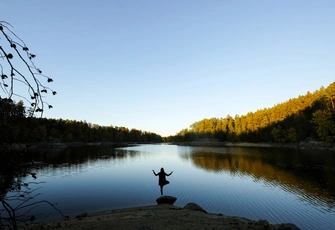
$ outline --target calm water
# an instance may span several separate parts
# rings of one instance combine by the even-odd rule
[[[117,149],[95,146],[75,148],[69,148],[59,153],[51,153],[40,156],[39,160],[50,164],[35,170],[38,177],[36,181],[47,182],[36,186],[40,188],[38,198],[58,203],[57,207],[63,211],[64,215],[75,215],[84,212],[93,212],[121,208],[156,204],[155,200],[160,196],[158,177],[153,176],[152,169],[158,172],[162,166],[167,173],[174,172],[168,179],[171,184],[164,186],[164,195],[169,195],[177,197],[176,206],[183,206],[190,202],[197,203],[207,211],[227,215],[240,216],[256,220],[265,219],[272,223],[293,223],[302,229],[335,229],[335,152],[317,151],[301,151],[282,149],[223,147],[191,147],[168,145],[141,145]],[[60,217],[49,210],[51,217]],[[44,211],[43,204],[37,211]],[[32,178],[27,178],[26,181],[32,181]]]

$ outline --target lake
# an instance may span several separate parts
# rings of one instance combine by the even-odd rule
[[[164,194],[177,197],[176,205],[182,207],[190,202],[195,202],[208,212],[234,216],[240,216],[254,220],[265,219],[272,223],[293,223],[302,229],[335,229],[335,152],[329,151],[260,148],[224,147],[192,147],[160,144],[162,145],[142,145],[119,148],[115,148],[99,146],[89,146],[68,148],[63,151],[40,154],[37,161],[48,163],[33,170],[38,175],[36,180],[30,177],[22,178],[28,182],[46,182],[38,185],[31,184],[31,188],[40,188],[35,192],[42,193],[36,198],[48,200],[53,203],[58,203],[57,208],[61,209],[64,215],[75,215],[84,212],[92,212],[146,205],[155,205],[160,193],[158,182],[158,177],[154,176],[153,169],[158,173],[162,166],[168,174],[173,171],[172,175],[167,178],[171,183],[164,187]],[[49,218],[60,218],[59,214],[42,205],[34,212],[50,212]]]

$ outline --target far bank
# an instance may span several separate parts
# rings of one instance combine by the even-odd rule
[[[285,143],[263,142],[256,143],[244,142],[223,142],[208,140],[203,140],[205,141],[182,142],[177,142],[172,144],[183,146],[201,146],[222,147],[250,147],[271,148],[278,148],[299,149],[305,149],[326,150],[335,151],[335,143],[324,142],[318,141],[311,141],[295,142]]]

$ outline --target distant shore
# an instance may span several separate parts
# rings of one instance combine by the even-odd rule
[[[335,151],[335,143],[331,143],[318,141],[307,141],[301,142],[283,143],[263,142],[259,143],[241,142],[222,142],[207,140],[202,141],[186,142],[172,143],[174,144],[182,146],[201,146],[222,147],[249,147],[270,148],[278,148],[297,149],[326,150]]]
[[[70,142],[54,141],[50,141],[48,142],[40,142],[26,143],[22,143],[12,144],[11,147],[12,150],[20,150],[25,149],[28,151],[49,150],[53,150],[57,151],[70,147],[91,146],[105,146],[120,147],[124,147],[138,145],[142,143],[129,143],[121,142],[123,143],[115,142]]]
[[[220,147],[247,147],[270,148],[280,148],[295,149],[318,150],[324,150],[335,151],[335,143],[324,142],[320,141],[312,141],[292,142],[288,143],[268,142],[261,142],[257,143],[247,142],[221,142],[213,140],[199,140],[201,141],[184,142],[180,142],[164,143],[166,144],[184,146],[197,146]],[[12,148],[17,150],[25,148],[29,151],[42,150],[40,149],[56,150],[60,150],[64,149],[68,147],[91,146],[100,146],[123,147],[134,146],[144,144],[163,144],[161,143],[146,143],[118,142],[71,142],[51,141],[49,142],[39,142],[35,143],[19,144],[13,144]]]

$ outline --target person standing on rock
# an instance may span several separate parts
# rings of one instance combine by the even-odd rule
[[[161,168],[160,172],[159,173],[155,173],[155,172],[156,171],[152,170],[155,176],[159,176],[159,181],[158,183],[160,187],[161,195],[163,195],[163,186],[165,186],[165,185],[170,183],[170,182],[166,180],[166,176],[170,176],[173,172],[172,170],[170,174],[165,173],[164,168]]]

